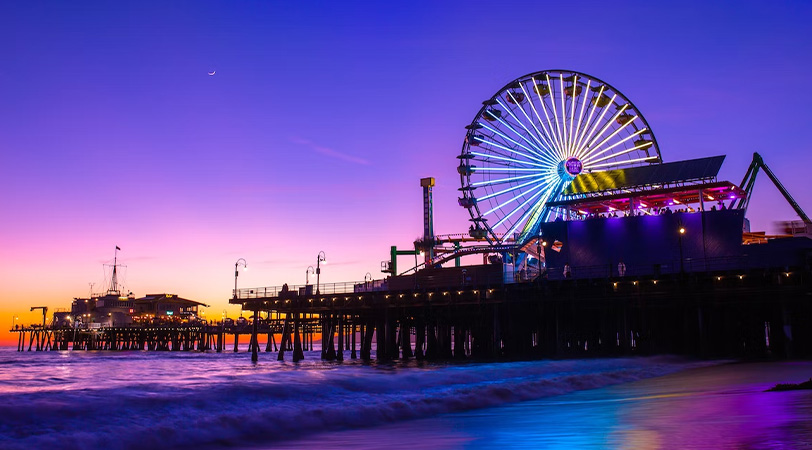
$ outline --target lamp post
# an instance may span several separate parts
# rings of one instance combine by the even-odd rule
[[[237,286],[237,282],[239,274],[239,266],[242,265],[245,271],[246,269],[247,271],[247,263],[245,259],[243,258],[239,258],[235,264],[235,279],[234,298],[236,299],[238,296]]]
[[[684,266],[683,249],[682,238],[686,231],[687,230],[683,227],[685,226],[680,225],[678,231],[678,235],[680,254],[680,273],[684,275]]]
[[[311,274],[315,274],[316,272],[313,266],[308,266],[306,270],[306,286],[309,285],[309,275]]]
[[[325,264],[326,262],[326,256],[324,252],[325,251],[320,251],[317,256],[317,260],[316,273],[317,281],[316,294],[319,295],[320,293],[320,288],[319,290],[320,282],[320,263],[324,262]]]

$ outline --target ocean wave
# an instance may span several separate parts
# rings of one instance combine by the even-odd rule
[[[232,372],[221,371],[216,377],[203,374],[176,375],[182,380],[170,384],[171,373],[157,379],[120,375],[114,383],[107,380],[110,371],[100,372],[95,381],[84,386],[71,383],[69,389],[0,394],[0,436],[5,437],[3,448],[107,448],[111,449],[236,447],[296,438],[323,431],[370,426],[397,421],[539,398],[661,375],[702,364],[669,357],[423,365],[410,367],[315,363],[305,368],[288,365],[265,370],[244,366]]]

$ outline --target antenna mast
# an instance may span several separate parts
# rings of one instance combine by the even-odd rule
[[[121,250],[119,246],[115,247],[113,271],[112,273],[110,289],[108,290],[108,294],[114,294],[119,295],[120,293],[118,289],[117,278],[117,252]]]

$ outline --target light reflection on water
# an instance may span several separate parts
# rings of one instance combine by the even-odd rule
[[[445,415],[430,419],[411,421],[364,430],[352,430],[315,436],[306,440],[277,443],[273,448],[310,448],[327,444],[330,448],[386,448],[390,450],[422,448],[436,449],[469,448],[537,448],[558,449],[591,448],[642,449],[711,449],[812,448],[812,391],[763,392],[778,382],[802,382],[812,377],[812,361],[735,364],[696,369],[652,379],[498,407]]]

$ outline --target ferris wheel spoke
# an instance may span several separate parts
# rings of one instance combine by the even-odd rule
[[[511,212],[507,214],[496,223],[493,227],[499,227],[507,220],[511,217],[518,211],[523,208],[541,194],[544,190],[539,190],[535,193],[526,200],[514,208]],[[511,233],[506,233],[507,236]],[[514,197],[515,199],[519,197]],[[532,192],[528,191],[527,193]]]
[[[513,133],[523,139],[524,141],[537,150],[537,152],[532,152],[541,158],[546,159],[552,163],[555,161],[549,155],[545,155],[542,149],[539,148],[532,142],[523,134],[519,132],[515,129],[507,122],[501,118],[497,118],[498,121],[506,127],[510,129]]]
[[[471,183],[469,187],[477,187],[492,186],[511,182],[524,179],[538,177],[543,176],[538,174],[532,174],[530,175],[525,175],[513,177],[503,178],[497,179],[493,179]]]
[[[494,171],[498,172],[509,171],[524,172],[531,171],[538,172],[542,170],[537,168],[524,168],[502,167],[476,167],[474,171],[477,172],[487,172]]]
[[[485,144],[489,146],[504,150],[512,154],[517,154],[525,157],[529,159],[537,161],[540,163],[544,163],[544,161],[534,158],[530,157],[530,156],[518,151],[513,148],[506,146],[493,142],[482,139],[480,139],[480,144]],[[473,153],[475,152],[470,152]],[[509,155],[504,155],[507,156]]]
[[[568,141],[567,128],[566,111],[565,100],[566,96],[565,91],[563,77],[563,73],[560,73],[559,76],[559,95],[561,110],[560,109],[562,136],[563,147],[562,149],[565,156],[568,152]],[[559,116],[556,116],[557,121]]]
[[[559,137],[560,144],[560,149],[562,157],[566,154],[565,152],[566,146],[565,139],[558,118],[557,108],[556,104],[556,100],[553,95],[554,91],[550,80],[549,75],[546,75],[546,79],[550,88],[551,102],[550,101],[553,114],[552,114],[555,120],[556,129]]]
[[[562,191],[567,186],[553,186],[547,189],[543,196],[530,209],[530,214],[527,214],[528,219],[519,221],[519,223],[524,222],[524,226],[522,230],[522,234],[528,233],[534,230],[537,224],[544,219],[541,215],[543,214],[546,204],[554,193]]]
[[[537,156],[541,156],[535,152],[531,149],[516,141],[500,132],[495,129],[490,127],[485,124],[479,123],[482,127],[487,129],[501,137],[506,140],[532,153]],[[541,162],[545,161],[543,159],[533,158],[529,158]]]
[[[501,101],[497,99],[497,101],[508,113],[527,133],[531,137],[541,146],[539,147],[535,147],[540,149],[540,150],[545,148],[545,145],[531,132],[517,116],[513,113],[511,109],[504,105]]]
[[[650,142],[646,142],[620,152],[614,153],[610,155],[603,157],[599,159],[587,162],[584,162],[585,167],[595,167],[595,164],[604,161],[621,156],[628,153],[645,148],[650,146],[651,144]],[[633,134],[630,138],[634,136]]]
[[[556,144],[554,147],[559,157],[563,158],[564,154],[562,149],[563,149],[559,134],[556,131],[553,126],[553,122],[551,118],[544,98],[540,92],[539,85],[533,76],[534,89],[546,119],[547,127],[549,130],[549,135]],[[552,87],[550,84],[548,75],[547,77],[546,75],[547,85],[543,85],[548,89],[548,95],[552,98],[554,94]],[[539,118],[540,121],[543,125],[544,121]],[[551,102],[554,103],[554,98]]]
[[[577,88],[578,87],[577,80],[578,80],[577,75],[573,75],[573,89],[571,97],[570,106],[570,128],[569,132],[570,140],[568,147],[569,152],[572,152],[574,150],[573,145],[574,145],[573,132],[573,128],[575,121],[575,112],[577,108],[577,99],[575,94],[579,92]],[[584,98],[588,97],[584,94]],[[589,91],[588,90],[583,92],[585,93]]]
[[[517,230],[520,225],[524,224],[526,225],[530,216],[536,211],[539,206],[544,204],[548,200],[550,195],[554,191],[554,187],[551,187],[546,190],[540,191],[521,205],[522,207],[534,200],[534,198],[541,194],[544,194],[536,201],[532,207],[528,208],[524,214],[514,223],[505,235],[506,236],[510,236]]]
[[[601,160],[595,161],[594,159],[603,154],[622,144],[635,137],[647,131],[647,128],[643,128],[634,133],[616,142],[610,146],[601,151],[597,153],[586,156],[581,160],[585,164],[589,162],[597,162]],[[635,150],[644,146],[649,145],[647,144],[639,146],[629,150]],[[607,157],[610,158],[618,155],[623,153],[616,153]],[[600,148],[599,146],[592,150]]]
[[[482,201],[517,190],[536,183],[544,177],[539,176],[527,182],[498,191],[481,197],[477,197],[477,202]]]
[[[532,165],[540,167],[546,167],[545,161],[535,158],[509,147],[505,147],[488,141],[482,141],[482,143],[508,151],[510,154],[519,155],[523,157],[528,159],[530,161],[524,161],[513,159],[516,163]],[[482,153],[475,152],[471,152],[471,154],[475,154],[487,158],[489,155]],[[493,152],[498,156],[503,155],[502,158],[510,158],[510,155],[504,155],[498,152]],[[531,161],[536,161],[536,163],[529,162]]]
[[[586,148],[588,148],[588,143],[592,139],[595,132],[598,126],[602,123],[603,119],[608,111],[608,107],[604,107],[598,117],[594,122],[589,132],[585,135],[581,146],[576,150],[576,154],[581,155]],[[617,94],[614,94],[610,103],[613,104],[615,97],[616,99]],[[611,122],[607,122],[607,125],[611,124]],[[625,109],[625,104],[623,108]]]
[[[538,184],[532,188],[527,190],[501,202],[495,202],[498,204],[492,208],[484,213],[483,212],[483,217],[491,214],[518,200],[520,198],[524,196],[528,195],[533,192],[541,189],[547,185],[545,184]],[[503,220],[494,225],[498,226],[512,214],[512,212],[501,219]]]
[[[622,106],[614,115],[602,128],[591,140],[584,148],[585,151],[590,148],[606,131],[617,119],[625,110],[629,106],[628,103]]]
[[[587,78],[587,83],[585,88],[582,102],[578,118],[577,126],[575,128],[575,134],[573,139],[572,148],[573,152],[577,148],[578,138],[581,133],[581,127],[582,121],[586,107],[586,101],[590,96],[589,94],[591,86],[591,80]],[[572,121],[574,122],[574,117]]]
[[[559,94],[561,105],[561,122],[562,134],[563,138],[562,140],[564,145],[563,150],[565,154],[568,152],[568,145],[567,126],[566,122],[565,91],[564,86],[563,73],[560,73],[559,76],[560,84],[559,82],[560,88]],[[556,121],[558,118],[556,115]]]
[[[596,101],[590,108],[590,112],[585,123],[584,122],[584,127],[576,143],[576,156],[578,152],[577,149],[580,149],[581,144],[585,137],[595,111],[598,102]],[[602,98],[603,93],[605,89],[605,86],[601,86],[596,99]],[[614,101],[614,95],[611,101]]]
[[[625,122],[619,127],[609,135],[596,145],[592,146],[592,148],[582,157],[585,159],[590,155],[597,151],[599,149],[607,142],[615,136],[622,131],[640,116],[636,115],[629,120]]]
[[[533,137],[538,136],[536,139],[541,146],[543,148],[549,152],[554,153],[551,149],[548,140],[540,130],[536,127],[535,123],[516,99],[510,91],[508,91],[509,95],[513,98],[514,102],[527,120],[527,122],[531,124],[536,133]],[[541,142],[540,138],[545,138],[543,139],[547,142],[543,143]],[[524,98],[528,98],[526,94]],[[532,105],[532,100],[529,100],[531,103]],[[514,117],[519,121],[518,118]]]
[[[613,162],[602,164],[592,164],[587,168],[603,168],[632,163],[638,162],[651,161],[655,161],[659,159],[657,156],[648,156],[650,157],[645,157],[633,159],[622,161]],[[646,144],[647,146],[650,144]]]
[[[546,166],[537,163],[533,163],[522,161],[512,158],[504,156],[500,156],[493,154],[487,154],[476,152],[470,152],[470,154],[482,157],[483,158],[488,158],[495,159],[508,162],[512,162],[524,166],[530,166],[542,168],[546,168]],[[483,159],[479,161],[484,161]]]
[[[550,132],[548,130],[543,121],[539,115],[531,96],[527,94],[527,92],[523,84],[520,83],[520,86],[526,98],[527,98],[533,112],[538,121],[539,125],[541,125],[542,129],[540,133],[540,137],[544,139],[547,144],[547,146],[551,153],[556,153],[554,139]],[[528,119],[531,123],[535,123],[532,119]]]

